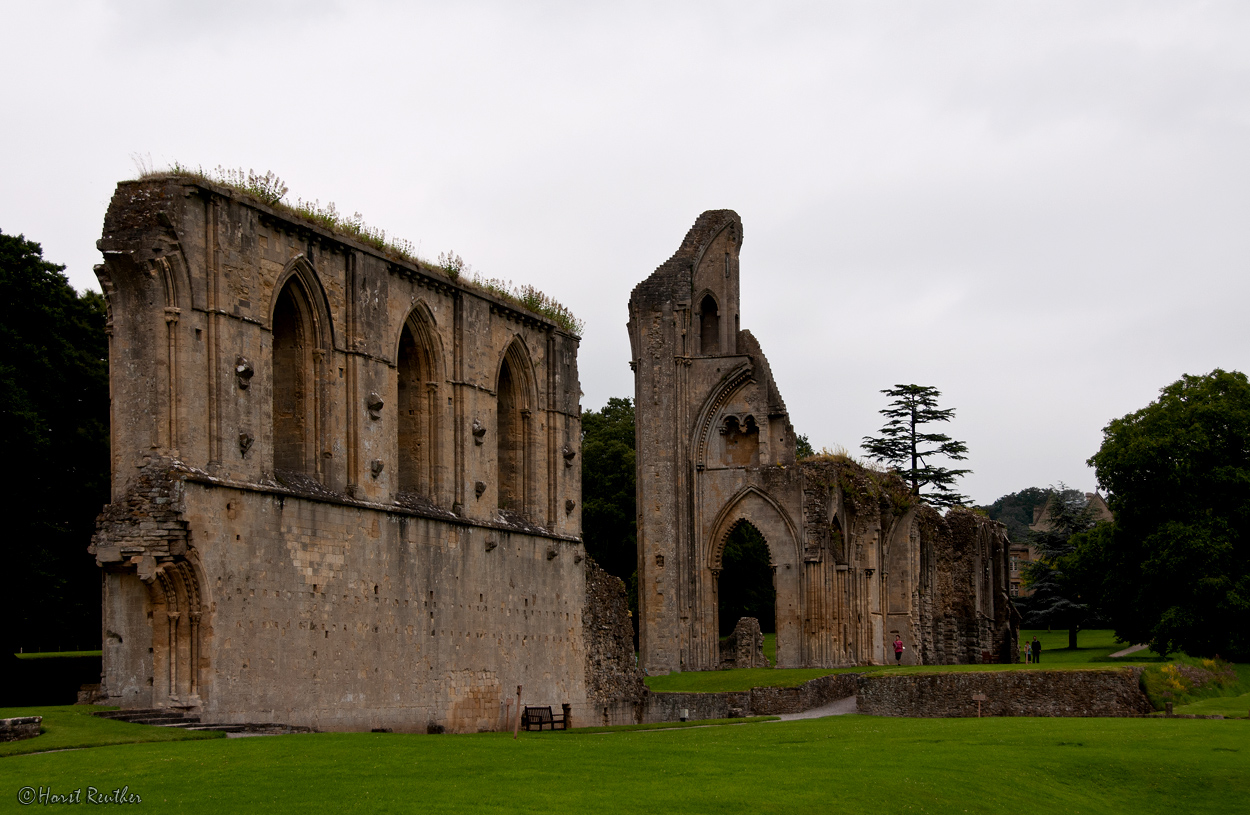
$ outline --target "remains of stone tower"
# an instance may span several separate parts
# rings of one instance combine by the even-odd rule
[[[577,338],[554,321],[436,269],[402,259],[216,184],[174,176],[120,184],[108,211],[97,272],[110,307],[113,501],[102,515],[92,549],[104,573],[103,692],[111,705],[184,708],[215,722],[276,722],[322,729],[475,730],[506,727],[522,684],[524,704],[570,705],[575,722],[615,686],[638,685],[632,656],[604,652],[621,644],[601,631],[586,633],[588,565],[580,539],[580,419]],[[621,589],[598,572],[595,597]]]
[[[776,592],[776,651],[778,667],[819,667],[886,662],[888,644],[897,634],[905,640],[907,664],[976,662],[1015,654],[1016,614],[1008,599],[1008,554],[1004,527],[967,511],[954,510],[945,517],[913,498],[897,475],[874,472],[842,457],[796,462],[795,437],[784,403],[757,340],[739,325],[739,253],[743,238],[742,221],[733,211],[703,212],[674,255],[634,289],[628,308],[636,394],[639,622],[641,663],[649,673],[712,669],[720,665],[718,587],[725,541],[739,524],[751,523],[767,541]]]

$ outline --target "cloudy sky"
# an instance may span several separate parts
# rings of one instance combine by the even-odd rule
[[[136,175],[136,161],[276,171],[295,197],[329,202],[415,244],[427,258],[452,248],[482,274],[536,284],[588,323],[580,356],[585,409],[632,393],[625,310],[631,288],[671,254],[701,210],[732,207],[744,220],[742,325],[755,333],[768,355],[796,427],[816,445],[851,449],[881,426],[882,390],[898,382],[934,385],[958,414],[947,430],[971,448],[963,491],[982,503],[1031,485],[1095,486],[1086,465],[1108,421],[1144,406],[1180,374],[1250,368],[1250,274],[1250,6],[1244,3],[1048,2],[699,3],[489,2],[10,2],[3,0],[4,127],[0,131],[0,230],[38,241],[78,288],[94,287],[95,244],[115,182]]]

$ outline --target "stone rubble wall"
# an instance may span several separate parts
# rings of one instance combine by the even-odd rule
[[[981,716],[1050,716],[1073,717],[1105,716],[1118,717],[1148,714],[1153,710],[1140,686],[1141,668],[1096,670],[971,672],[903,676],[865,676],[860,679],[858,695],[858,712],[871,715],[922,717],[966,717],[978,715],[975,695],[982,694],[986,697],[981,703]]]
[[[36,737],[40,732],[42,717],[36,716],[32,717],[5,718],[0,720],[0,742],[16,741]]]
[[[586,695],[592,701],[602,704],[633,703],[641,699],[646,692],[642,672],[636,663],[633,632],[624,583],[620,578],[606,573],[592,558],[587,558],[585,600],[582,616],[583,640],[586,650]]]

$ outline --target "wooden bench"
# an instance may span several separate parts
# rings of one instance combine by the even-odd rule
[[[561,729],[567,729],[566,717],[564,713],[554,714],[550,706],[524,706],[521,723],[524,729],[528,731],[536,730],[540,731],[545,727],[550,730]]]

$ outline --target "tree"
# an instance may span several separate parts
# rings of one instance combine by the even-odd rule
[[[972,471],[964,469],[950,469],[929,464],[928,459],[939,456],[954,460],[965,460],[967,451],[966,444],[939,433],[925,433],[920,430],[926,424],[950,421],[954,415],[954,409],[941,409],[936,406],[940,392],[931,386],[900,385],[881,391],[892,399],[890,406],[880,412],[888,418],[878,437],[864,437],[861,445],[871,459],[885,463],[898,470],[904,479],[910,483],[913,493],[932,505],[949,507],[963,504],[966,498],[950,489],[957,478]],[[924,487],[932,487],[930,492],[921,492]]]
[[[1082,540],[1080,536],[1095,526],[1093,510],[1084,493],[1061,485],[1051,489],[1046,504],[1046,522],[1043,529],[1031,531],[1027,538],[1038,553],[1038,559],[1027,564],[1024,573],[1025,585],[1032,591],[1031,595],[1016,601],[1023,614],[1026,625],[1068,628],[1070,649],[1077,649],[1078,631],[1091,615],[1090,607],[1083,599],[1082,573],[1072,559]]]
[[[990,519],[1005,524],[1009,538],[1014,541],[1025,542],[1031,535],[1030,526],[1033,522],[1034,508],[1043,506],[1050,497],[1051,490],[1047,488],[1032,487],[1000,497],[990,505],[979,507]]]
[[[1087,568],[1096,568],[1101,576],[1097,597],[1121,640],[1148,643],[1161,654],[1179,650],[1195,655],[1250,660],[1250,385],[1245,374],[1217,369],[1204,376],[1188,375],[1162,389],[1160,397],[1144,408],[1107,424],[1100,450],[1089,459],[1115,517],[1112,532],[1093,541],[1079,554]]]
[[[610,398],[602,410],[584,412],[582,418],[582,529],[587,552],[607,572],[623,579],[627,585],[631,611],[637,616],[636,576],[637,566],[635,473],[635,415],[632,400],[628,398]]]
[[[109,497],[107,344],[105,301],[99,293],[77,294],[62,273],[63,267],[43,260],[41,246],[22,237],[0,234],[0,456],[10,477],[4,493],[7,572],[12,576],[3,594],[8,605],[0,651],[100,648],[100,606],[99,573],[87,550],[97,514]]]
[[[804,435],[798,435],[796,439],[796,459],[801,460],[812,457],[814,452],[808,437],[805,433]]]

